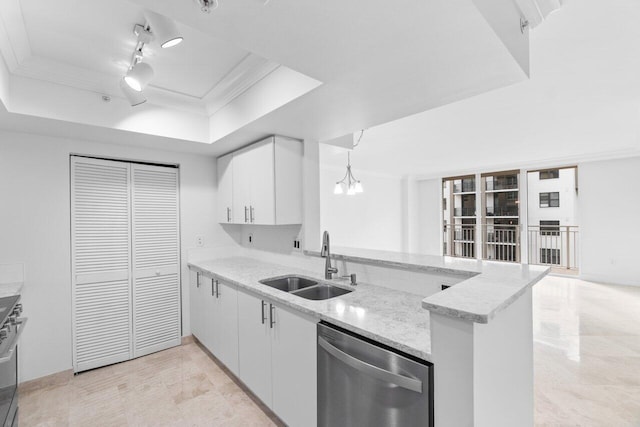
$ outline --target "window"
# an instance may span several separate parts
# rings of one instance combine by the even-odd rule
[[[559,200],[559,192],[549,192],[545,193],[539,193],[539,205],[541,208],[554,207],[560,207]]]
[[[540,248],[540,263],[545,264],[560,265],[560,249],[556,249]]]
[[[540,235],[547,236],[560,236],[560,220],[540,220]]]
[[[540,180],[551,179],[555,179],[559,178],[559,169],[553,169],[549,170],[539,171],[539,178]]]

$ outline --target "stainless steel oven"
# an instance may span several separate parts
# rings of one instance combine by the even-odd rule
[[[3,427],[18,426],[18,392],[17,388],[18,382],[18,341],[28,319],[20,317],[22,310],[22,306],[18,303],[20,296],[12,296],[0,298],[0,319],[2,319],[0,330],[0,422]]]
[[[332,325],[323,322],[318,325],[318,427],[376,427],[424,427],[433,425],[433,365]]]

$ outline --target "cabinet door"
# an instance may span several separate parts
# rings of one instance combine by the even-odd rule
[[[237,375],[238,369],[238,291],[218,280],[216,290],[215,307],[213,311],[213,327],[214,335],[213,346],[211,350],[220,361],[232,372]]]
[[[251,193],[250,214],[250,222],[254,224],[267,225],[275,225],[275,186],[274,163],[274,146],[273,137],[261,142],[252,145],[247,153],[247,166],[250,170],[250,189]]]
[[[233,154],[228,154],[217,159],[218,194],[217,198],[218,223],[231,223],[236,222],[240,219],[233,208]],[[234,221],[234,215],[236,215],[235,220],[237,221]]]
[[[271,342],[270,325],[268,316],[269,304],[259,298],[238,291],[238,300],[239,376],[249,389],[268,406],[272,407],[271,388]]]
[[[279,307],[275,307],[275,323],[272,336],[272,387],[273,411],[288,425],[292,427],[304,427],[315,426],[317,422],[317,364],[316,323]]]
[[[233,158],[232,177],[233,175],[233,192],[232,196],[233,204],[233,217],[234,223],[241,224],[250,223],[250,214],[249,210],[251,203],[251,177],[252,175],[250,147],[234,153]]]
[[[204,278],[200,273],[191,270],[190,273],[191,280],[190,293],[190,315],[191,331],[193,336],[202,342],[202,334],[201,332],[203,324],[201,317],[203,313],[201,293],[200,291],[202,282]]]
[[[208,350],[212,352],[215,345],[215,313],[216,309],[215,286],[214,280],[209,277],[203,276],[200,289],[201,304],[202,310],[201,319],[202,323],[201,332],[202,337],[201,342]]]

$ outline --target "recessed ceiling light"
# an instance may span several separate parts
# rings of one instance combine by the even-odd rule
[[[124,80],[130,88],[138,92],[141,92],[151,80],[153,76],[153,70],[151,66],[146,63],[138,62],[129,70],[124,78]]]

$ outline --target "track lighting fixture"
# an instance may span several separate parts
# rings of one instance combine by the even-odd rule
[[[142,94],[142,90],[148,85],[153,77],[154,73],[152,68],[148,63],[142,62],[144,53],[143,52],[145,45],[156,39],[162,48],[166,48],[175,46],[184,40],[172,19],[148,10],[144,13],[148,23],[144,25],[136,24],[133,31],[137,38],[136,45],[131,60],[130,65],[125,75],[120,82],[120,88],[124,95],[133,107],[146,102],[146,97]]]
[[[127,84],[123,77],[120,81],[120,88],[126,98],[129,102],[132,107],[139,105],[146,102],[146,98],[141,91],[135,91]]]
[[[151,11],[146,10],[144,14],[151,32],[155,39],[159,43],[162,48],[167,48],[175,46],[182,42],[183,38],[177,27],[177,26],[173,20],[169,18]]]
[[[149,64],[141,62],[137,62],[131,67],[125,76],[124,79],[128,86],[135,91],[140,92],[144,89],[151,80],[153,76],[153,69]]]

